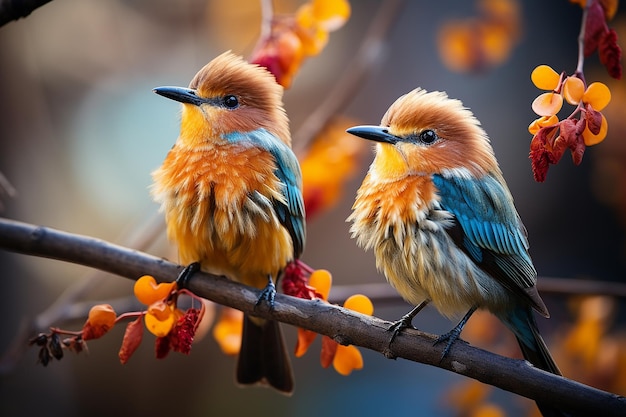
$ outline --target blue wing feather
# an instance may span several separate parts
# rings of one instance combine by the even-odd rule
[[[454,240],[473,260],[503,285],[513,291],[518,292],[534,286],[536,282],[536,273],[528,252],[528,243],[526,232],[516,211],[508,189],[494,175],[487,175],[479,179],[456,176],[433,175],[433,181],[438,191],[441,207],[454,215],[457,226],[461,229],[463,238]]]
[[[229,134],[225,137],[231,141],[247,141],[268,151],[275,158],[276,165],[275,174],[283,184],[282,193],[285,198],[285,202],[272,200],[273,207],[281,223],[290,233],[294,247],[294,258],[299,258],[303,251],[305,240],[305,212],[302,191],[302,181],[301,172],[297,158],[291,149],[271,133],[264,129],[260,129],[250,132]]]

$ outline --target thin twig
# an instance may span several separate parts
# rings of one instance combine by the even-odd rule
[[[376,68],[376,63],[380,58],[387,36],[404,4],[404,0],[390,0],[382,2],[360,46],[350,64],[337,80],[325,98],[305,120],[294,134],[293,147],[296,154],[301,155],[308,147],[311,142],[334,115],[340,114],[342,109],[350,102],[367,77]]]
[[[388,357],[403,358],[449,370],[553,406],[576,415],[626,416],[626,398],[590,387],[571,380],[536,369],[525,361],[506,358],[471,346],[465,343],[456,343],[446,358],[441,361],[441,347],[432,345],[437,336],[410,329],[402,332],[390,346],[388,329],[391,323],[344,309],[321,301],[304,300],[280,294],[276,295],[274,309],[256,305],[260,291],[218,276],[198,272],[188,280],[188,289],[199,296],[260,317],[273,319],[329,336],[340,343],[357,345],[383,353]],[[0,218],[0,247],[11,251],[77,263],[133,279],[145,274],[153,275],[158,282],[172,281],[183,267],[159,258],[96,239]]]
[[[576,71],[576,75],[580,77],[584,82],[584,74],[583,70],[585,57],[584,54],[584,45],[586,29],[586,25],[589,6],[591,4],[591,0],[587,0],[585,7],[583,9],[581,25],[580,30],[578,37],[578,57]]]
[[[36,316],[30,319],[24,318],[20,324],[17,335],[13,338],[12,342],[0,359],[0,374],[5,374],[11,371],[24,352],[24,347],[33,334],[48,330],[54,323],[59,323],[78,318],[84,318],[89,311],[89,307],[81,300],[97,286],[103,282],[105,272],[98,269],[92,269],[68,286],[64,291],[51,305]],[[151,245],[164,230],[163,220],[161,214],[155,213],[142,226],[133,228],[118,240],[125,245],[142,250],[148,249]],[[124,302],[120,301],[108,301],[116,304]]]
[[[273,0],[260,0],[261,8],[261,23],[259,39],[259,43],[263,42],[271,35],[273,16]]]

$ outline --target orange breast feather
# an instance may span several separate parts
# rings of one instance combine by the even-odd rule
[[[204,269],[261,288],[266,285],[268,273],[274,277],[293,257],[293,245],[289,233],[280,223],[273,209],[273,200],[284,201],[279,180],[274,173],[275,165],[272,155],[262,149],[225,143],[190,149],[177,145],[171,150],[162,166],[153,175],[155,182],[153,193],[165,212],[168,237],[178,245],[180,262],[186,264],[200,260]]]

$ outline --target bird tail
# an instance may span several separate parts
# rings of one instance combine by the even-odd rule
[[[237,382],[242,385],[261,384],[270,386],[285,394],[289,395],[293,392],[294,384],[290,360],[286,350],[284,339],[278,321],[261,320],[245,315],[244,318],[242,339],[237,368]]]
[[[539,332],[531,307],[517,308],[502,321],[512,330],[516,337],[524,358],[536,367],[545,371],[558,375],[562,375]],[[538,407],[544,417],[557,417],[568,416],[570,415],[548,404],[537,402]]]

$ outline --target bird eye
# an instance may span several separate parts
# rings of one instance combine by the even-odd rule
[[[428,129],[430,130],[425,130],[419,133],[418,137],[420,142],[424,144],[429,145],[437,141],[438,137],[436,133],[432,130]]]
[[[228,95],[223,98],[223,104],[226,108],[230,109],[234,109],[238,107],[239,106],[239,102],[236,96],[232,95]]]

